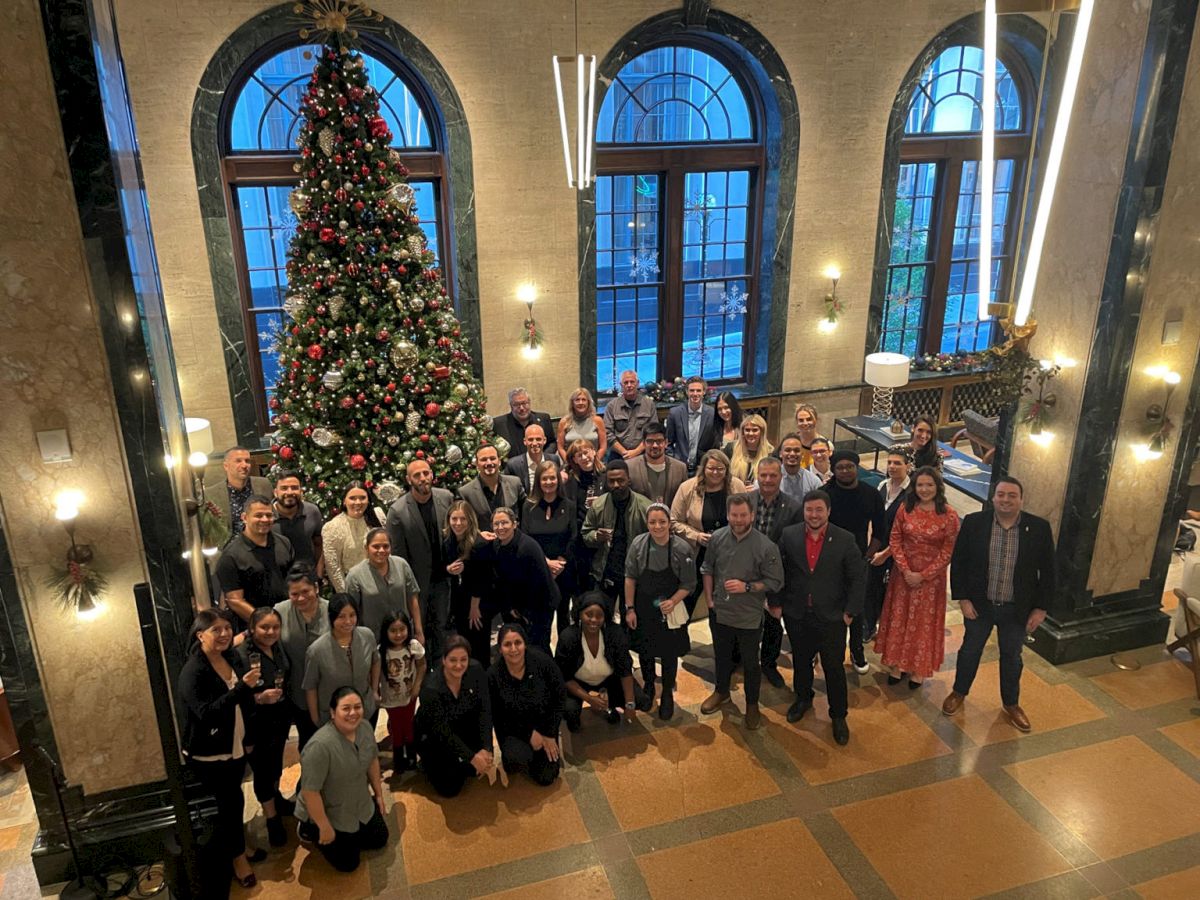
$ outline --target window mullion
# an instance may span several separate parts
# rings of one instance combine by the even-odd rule
[[[671,165],[662,175],[664,188],[660,204],[660,237],[663,259],[665,265],[663,295],[660,307],[659,348],[659,379],[673,377],[682,371],[683,271],[682,256],[684,200],[684,167]]]
[[[940,199],[937,220],[936,251],[933,257],[933,276],[924,314],[923,343],[923,353],[939,353],[943,328],[949,279],[952,263],[954,231],[958,199],[961,182],[962,157],[950,156],[941,162],[942,170],[939,175],[940,186],[938,193]]]

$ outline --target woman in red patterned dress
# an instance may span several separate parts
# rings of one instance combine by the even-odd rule
[[[889,670],[888,684],[898,684],[904,674],[908,675],[910,689],[916,689],[939,669],[944,659],[947,572],[959,526],[959,515],[946,503],[944,483],[938,471],[931,467],[920,467],[913,475],[912,488],[898,511],[891,533],[889,546],[895,565],[889,582],[875,646],[884,667]]]

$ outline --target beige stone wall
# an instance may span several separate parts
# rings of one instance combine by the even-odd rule
[[[1088,586],[1096,596],[1136,589],[1149,572],[1158,535],[1160,512],[1176,500],[1167,496],[1167,486],[1175,453],[1190,451],[1173,436],[1161,460],[1141,461],[1133,448],[1145,444],[1152,429],[1145,420],[1146,407],[1165,402],[1165,383],[1145,373],[1145,368],[1163,366],[1182,375],[1167,412],[1177,425],[1181,421],[1200,349],[1200,271],[1197,267],[1196,245],[1200,237],[1200,59],[1193,55],[1188,69],[1141,313],[1132,367],[1120,420],[1113,472],[1107,487]],[[1162,344],[1164,323],[1182,319],[1182,334],[1177,344]]]
[[[504,391],[518,382],[532,389],[537,407],[559,414],[578,378],[577,218],[574,193],[566,189],[548,57],[574,49],[572,5],[544,0],[454,0],[418,6],[393,0],[381,0],[376,7],[421,39],[445,68],[462,99],[472,135],[485,376],[492,411],[504,409]],[[716,6],[748,21],[772,42],[790,72],[799,99],[801,135],[784,389],[795,390],[855,382],[861,377],[886,125],[899,82],[917,54],[941,29],[978,6],[969,0],[895,4],[868,0],[842,0],[835,4],[797,4],[744,0]],[[222,40],[270,2],[215,0],[202,4],[166,4],[153,0],[120,0],[116,3],[185,409],[213,420],[218,444],[233,440],[232,419],[190,150],[190,108],[201,74]],[[618,0],[582,6],[580,46],[602,57],[636,24],[679,3]],[[541,360],[530,364],[514,349],[523,311],[512,292],[526,278],[537,282],[542,292],[537,314],[549,341]],[[839,289],[850,308],[833,336],[816,332],[827,282],[820,272],[833,262],[845,272]]]
[[[5,90],[0,91],[0,119],[7,124],[0,134],[0,289],[5,321],[0,333],[0,370],[3,374],[4,411],[0,437],[0,497],[3,518],[66,777],[91,793],[144,783],[164,775],[131,586],[146,579],[104,352],[87,279],[81,233],[36,0],[16,0],[7,7],[0,45]],[[69,539],[54,517],[53,496],[63,489],[81,490],[86,497],[78,523],[78,539],[94,547],[97,567],[109,578],[110,593],[101,616],[87,623],[60,612],[43,583],[53,569],[63,564]],[[71,463],[42,464],[34,432],[47,428],[68,428],[74,453]]]
[[[1072,357],[1079,365],[1066,371],[1051,384],[1057,400],[1050,429],[1056,437],[1045,448],[1029,441],[1027,429],[1019,427],[1010,470],[1025,484],[1028,510],[1048,518],[1056,532],[1060,523],[1083,387],[1108,256],[1119,188],[1123,175],[1140,66],[1147,27],[1148,3],[1099,3],[1096,7],[1041,263],[1032,313],[1040,327],[1030,349],[1038,358]],[[1118,454],[1118,465],[1123,470],[1128,457]],[[1118,471],[1115,481],[1123,481],[1123,473]],[[1157,529],[1158,519],[1146,526]]]

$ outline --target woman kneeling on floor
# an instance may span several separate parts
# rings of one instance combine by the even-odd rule
[[[560,768],[559,730],[563,713],[563,680],[558,667],[548,655],[536,647],[528,646],[524,630],[519,625],[507,624],[500,628],[497,639],[500,655],[490,669],[488,678],[494,727],[502,755],[504,768],[510,773],[523,770],[539,785],[550,785],[557,779]]]
[[[421,690],[415,721],[415,730],[420,766],[433,787],[441,796],[452,797],[460,793],[468,777],[486,775],[493,767],[492,718],[486,674],[479,662],[470,658],[471,644],[462,635],[454,634],[447,638],[440,667],[430,674]]]
[[[385,805],[380,766],[374,733],[364,714],[364,700],[356,688],[347,686],[334,690],[329,706],[331,719],[318,729],[302,751],[299,801],[296,805],[296,817],[301,821],[297,832],[302,840],[317,842],[318,848],[332,866],[342,872],[354,871],[359,865],[361,851],[383,848],[390,836],[384,817]]]
[[[582,595],[576,603],[575,623],[563,631],[557,645],[555,659],[565,683],[566,694],[563,704],[563,715],[571,732],[580,730],[583,707],[588,706],[605,715],[610,723],[618,722],[622,712],[629,721],[635,720],[637,709],[648,710],[652,701],[633,680],[628,638],[621,627],[613,623],[609,599],[602,591],[591,591]]]

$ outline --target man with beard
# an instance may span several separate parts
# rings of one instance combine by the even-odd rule
[[[243,531],[232,538],[219,557],[216,567],[216,577],[226,607],[236,614],[246,628],[254,610],[259,607],[274,605],[288,599],[286,576],[293,562],[293,548],[287,538],[274,533],[272,501],[265,496],[253,495],[245,504],[243,511]]]
[[[624,589],[625,562],[628,548],[634,537],[647,531],[646,515],[650,502],[646,497],[631,490],[627,462],[618,458],[609,463],[606,473],[608,491],[597,498],[585,516],[582,535],[585,545],[595,549],[592,561],[592,573],[598,588],[614,601]]]
[[[513,475],[501,473],[501,462],[497,449],[491,445],[482,445],[476,450],[475,461],[478,474],[476,478],[459,486],[458,497],[470,504],[476,515],[480,528],[485,531],[490,529],[492,515],[497,508],[508,508],[517,512],[522,508],[526,493],[524,486],[519,478]]]
[[[319,508],[314,504],[303,499],[303,491],[299,473],[285,469],[276,476],[273,507],[275,518],[273,530],[287,539],[292,545],[295,562],[306,564],[320,576],[322,546],[321,531],[323,520]]]

